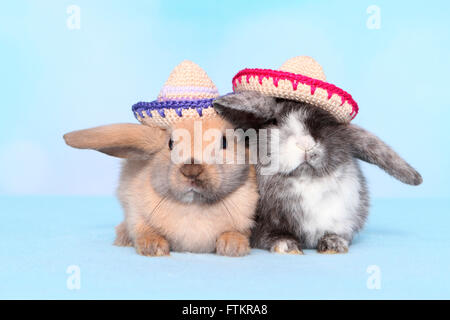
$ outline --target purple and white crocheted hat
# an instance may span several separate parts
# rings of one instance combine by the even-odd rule
[[[219,96],[218,90],[214,84],[203,69],[191,61],[185,60],[175,67],[159,94],[156,101],[148,102],[138,102],[132,106],[132,110],[136,117],[140,122],[151,126],[168,127],[178,121],[189,119],[199,120],[218,116],[212,106],[213,100]]]

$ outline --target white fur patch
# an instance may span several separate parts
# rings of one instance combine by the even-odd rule
[[[295,133],[295,135],[299,136],[303,135],[308,134],[308,133],[303,123],[299,121],[297,117],[296,118],[295,113],[290,113],[287,117],[285,121],[286,121],[286,127],[290,130]]]
[[[296,249],[289,249],[289,246],[287,240],[279,240],[271,247],[270,251],[275,253],[288,254],[302,254],[302,252]]]
[[[288,173],[294,170],[306,160],[306,151],[310,150],[316,146],[316,142],[301,122],[291,113],[286,119],[286,127],[282,128],[291,134],[284,140],[279,137],[278,141],[280,143],[278,155],[274,154],[273,157],[278,157],[279,168],[277,172]],[[280,134],[279,132],[274,134]]]
[[[290,178],[292,181],[292,186],[288,191],[300,197],[303,211],[303,216],[296,216],[303,228],[303,236],[306,236],[307,247],[315,247],[319,239],[326,232],[333,232],[337,234],[349,234],[354,226],[354,218],[355,212],[358,208],[360,183],[358,179],[357,169],[353,163],[337,170],[332,175],[320,178]]]
[[[288,245],[286,241],[284,240],[279,240],[281,241],[277,241],[276,243],[271,249],[272,252],[283,253],[287,253],[288,249]]]

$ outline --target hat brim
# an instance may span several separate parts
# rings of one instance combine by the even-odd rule
[[[204,117],[209,117],[215,113],[211,103],[216,99],[214,98],[210,99],[184,100],[176,100],[160,101],[156,100],[151,102],[138,102],[132,106],[132,110],[137,120],[143,123],[164,126],[168,126],[177,121],[184,119],[201,119]]]

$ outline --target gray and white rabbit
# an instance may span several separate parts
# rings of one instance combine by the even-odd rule
[[[270,174],[263,174],[266,165],[259,162],[257,168],[257,177],[260,196],[256,216],[256,226],[252,229],[251,246],[281,253],[302,253],[302,248],[315,248],[322,253],[343,253],[348,251],[348,247],[354,236],[364,225],[369,211],[369,197],[366,183],[357,159],[375,164],[397,179],[407,184],[418,185],[423,181],[421,175],[387,145],[374,135],[355,125],[339,123],[330,113],[309,104],[266,96],[256,92],[242,92],[223,96],[214,102],[215,109],[225,118],[240,128],[268,129],[266,141],[267,145],[275,138],[279,140],[279,148],[276,153],[269,150],[268,157],[272,163],[278,163],[277,169]]]

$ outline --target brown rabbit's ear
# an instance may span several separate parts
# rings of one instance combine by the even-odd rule
[[[160,150],[165,145],[167,138],[166,130],[155,127],[149,127],[145,125],[137,124],[112,124],[88,129],[70,132],[64,135],[64,139],[67,145],[80,149],[93,149],[115,157],[133,159],[148,159],[150,155]]]
[[[418,185],[422,183],[422,176],[413,168],[393,150],[376,136],[369,132],[355,125],[349,125],[349,140],[351,144],[353,153],[355,157],[367,162],[378,166],[392,176],[406,184],[414,185]]]

